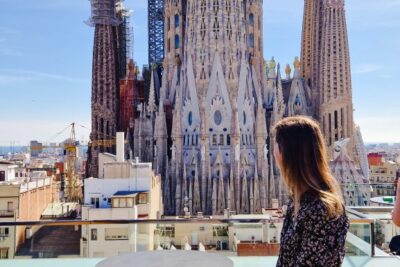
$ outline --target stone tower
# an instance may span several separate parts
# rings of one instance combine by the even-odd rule
[[[323,4],[324,0],[304,0],[304,10],[303,25],[302,36],[301,59],[301,64],[302,76],[307,82],[309,87],[313,89],[313,99],[316,108],[314,111],[315,115],[319,114],[317,109],[319,101],[318,92],[318,85],[319,63],[321,39],[321,33],[323,21]]]
[[[326,140],[327,145],[331,148],[330,153],[332,156],[332,148],[336,141],[346,138],[350,138],[350,146],[354,147],[354,130],[353,115],[352,92],[349,49],[345,13],[344,0],[306,0],[305,3],[302,44],[302,73],[311,88],[313,96],[314,116],[320,121]]]
[[[92,77],[92,131],[90,136],[92,144],[90,150],[89,175],[94,177],[98,177],[98,152],[111,152],[113,148],[108,140],[112,140],[116,134],[117,120],[118,82],[117,63],[118,65],[117,52],[117,27],[120,21],[117,19],[115,6],[116,0],[91,0],[92,15],[88,23],[95,28],[93,54]]]

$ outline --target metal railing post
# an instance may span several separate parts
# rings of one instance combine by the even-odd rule
[[[371,231],[371,257],[374,257],[375,255],[375,238],[376,240],[375,235],[375,221],[370,223]]]

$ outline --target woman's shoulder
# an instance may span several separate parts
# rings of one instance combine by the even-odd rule
[[[340,215],[334,218],[330,218],[328,215],[328,211],[326,206],[325,204],[319,195],[315,193],[311,193],[303,199],[302,200],[302,206],[301,208],[303,212],[303,216],[314,220],[330,222],[334,222],[338,223],[340,221],[346,222],[347,220],[347,216],[345,212],[345,211]]]

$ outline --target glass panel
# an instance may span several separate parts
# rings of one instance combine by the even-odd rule
[[[239,266],[255,266],[257,262],[268,262],[268,266],[275,266],[280,244],[280,235],[284,219],[270,216],[270,211],[263,215],[250,215],[243,219],[233,213],[228,216],[213,216],[212,220],[207,215],[199,214],[199,219],[192,217],[188,219],[181,217],[165,217],[164,220],[152,221],[141,220],[137,223],[131,223],[127,218],[130,213],[132,220],[136,220],[135,209],[110,209],[92,209],[89,213],[97,213],[94,221],[80,221],[62,222],[60,226],[50,225],[46,221],[42,221],[40,225],[33,225],[28,228],[24,226],[8,226],[8,238],[22,237],[16,241],[18,248],[16,253],[17,257],[32,258],[57,258],[56,263],[66,257],[70,259],[75,258],[80,260],[79,266],[94,266],[102,259],[126,253],[131,253],[144,251],[169,250],[204,250],[211,253],[218,253],[229,256]],[[348,214],[352,221],[346,244],[346,262],[351,262],[358,259],[362,256],[365,260],[371,259],[372,251],[371,241],[375,238],[375,242],[388,245],[392,236],[398,234],[398,228],[392,227],[387,220],[380,220],[382,228],[375,226],[375,232],[371,233],[371,220],[365,219],[366,215],[376,216],[380,209],[368,207],[363,210],[349,210]],[[384,255],[385,248],[375,247],[375,255],[379,256]],[[144,202],[145,194],[139,194],[137,198]],[[126,198],[126,204],[130,207],[131,200]],[[89,261],[88,258],[99,258],[98,261]],[[0,235],[7,232],[2,227],[0,231]],[[386,216],[386,211],[378,214]],[[109,220],[106,222],[98,223],[102,220]],[[15,236],[13,228],[18,232]],[[112,211],[112,215],[105,215]],[[12,256],[8,250],[8,257]],[[346,263],[342,266],[350,266]]]

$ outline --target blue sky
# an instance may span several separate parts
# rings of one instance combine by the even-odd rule
[[[91,68],[93,37],[93,29],[82,23],[90,17],[90,2],[85,0],[0,0],[0,145],[8,145],[12,142],[21,145],[27,144],[29,140],[34,139],[45,141],[62,141],[58,139],[49,139],[73,121],[90,128],[90,114]],[[400,86],[397,77],[400,72],[400,0],[347,0],[346,4],[353,77],[353,99],[355,110],[355,122],[360,125],[365,140],[369,142],[400,142]],[[292,63],[294,57],[300,55],[300,46],[303,0],[264,0],[264,54],[267,59],[273,56],[282,64]],[[133,10],[132,24],[135,36],[134,53],[135,60],[140,66],[147,63],[147,1],[139,0],[126,0],[126,5]],[[88,140],[89,131],[82,127],[77,127],[77,136],[80,139]]]

